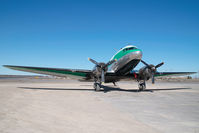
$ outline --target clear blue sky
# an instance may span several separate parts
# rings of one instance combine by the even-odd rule
[[[88,57],[101,61],[107,62],[117,50],[129,43],[143,50],[143,60],[149,63],[157,64],[164,60],[165,64],[158,71],[199,71],[199,0],[185,0],[156,0],[119,0],[92,0],[88,1],[62,0],[47,1],[41,0],[0,0],[0,74],[25,74],[20,72],[1,67],[6,64],[11,65],[38,66],[45,67],[71,68],[92,69],[94,65],[87,60]],[[144,65],[138,65],[138,69]]]

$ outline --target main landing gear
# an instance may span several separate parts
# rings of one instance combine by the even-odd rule
[[[94,90],[97,91],[101,91],[102,86],[101,83],[95,82],[93,85]]]
[[[139,91],[142,91],[146,89],[146,85],[145,80],[141,81],[138,81],[138,85]]]

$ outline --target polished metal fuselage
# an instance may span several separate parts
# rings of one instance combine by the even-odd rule
[[[125,55],[119,59],[114,63],[110,66],[109,67],[108,71],[111,72],[112,72],[116,73],[122,69],[125,69],[125,67],[130,67],[126,65],[129,65],[129,62],[132,62],[134,60],[138,60],[140,61],[142,57],[142,51],[134,51]],[[136,65],[132,65],[132,69],[131,70],[135,68],[137,64]],[[127,73],[131,72],[130,71],[126,71],[125,73],[124,71],[124,74]]]

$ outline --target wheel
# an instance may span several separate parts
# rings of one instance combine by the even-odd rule
[[[139,86],[139,91],[143,91],[143,89],[144,89],[142,84],[139,84],[138,88]]]
[[[93,87],[95,90],[96,91],[100,91],[101,89],[101,85],[98,83],[94,83]]]
[[[146,89],[146,84],[144,83],[140,83],[138,87],[139,87],[139,91],[144,91],[142,90]]]

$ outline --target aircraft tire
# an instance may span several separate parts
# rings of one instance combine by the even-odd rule
[[[144,91],[142,90],[146,89],[146,87],[145,83],[141,83],[143,84],[139,84],[138,88],[139,86],[139,91]]]
[[[93,88],[94,86],[95,91],[100,91],[101,89],[101,85],[98,83],[94,83]]]

